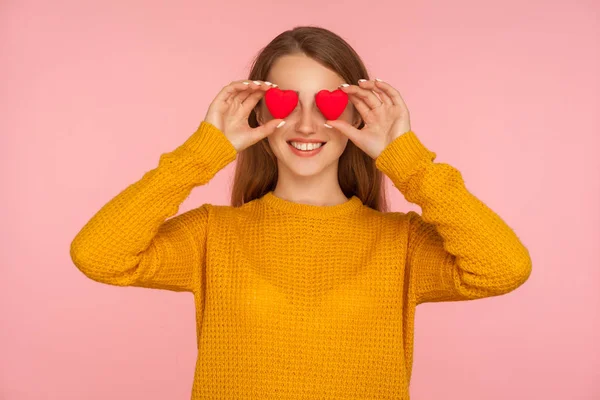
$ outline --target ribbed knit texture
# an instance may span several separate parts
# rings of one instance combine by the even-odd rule
[[[173,217],[195,186],[206,184],[218,171],[237,158],[235,149],[221,131],[204,121],[188,140],[172,152],[162,154],[158,165],[103,206],[73,239],[70,254],[76,266],[89,278],[104,283],[193,292],[197,317],[198,353],[191,399],[408,399],[413,353],[413,324],[416,305],[425,302],[467,300],[505,294],[521,285],[531,274],[530,254],[510,227],[495,213],[466,189],[459,171],[447,164],[434,163],[435,153],[428,150],[411,130],[391,142],[376,160],[376,167],[386,174],[409,201],[420,205],[423,213],[379,212],[364,205],[357,196],[340,205],[318,206],[291,202],[269,193],[238,208],[205,204]]]

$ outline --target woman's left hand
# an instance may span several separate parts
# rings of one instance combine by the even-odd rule
[[[411,130],[409,112],[399,92],[388,83],[378,80],[361,81],[356,85],[339,86],[341,90],[348,94],[349,100],[355,106],[366,126],[359,130],[344,120],[336,120],[326,121],[327,124],[337,129],[348,137],[355,144],[375,160],[391,142],[403,134]]]

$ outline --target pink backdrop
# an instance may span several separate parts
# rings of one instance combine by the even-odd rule
[[[596,1],[483,1],[476,0],[392,2],[347,1],[339,4],[305,0],[277,6],[270,1],[227,2],[105,1],[86,6],[80,1],[40,2],[8,0],[0,3],[0,135],[2,243],[0,293],[0,399],[189,399],[196,355],[192,295],[97,284],[79,272],[69,258],[69,246],[76,233],[103,204],[158,163],[159,155],[180,145],[198,125],[215,93],[231,80],[245,78],[252,56],[277,34],[296,25],[321,24],[345,37],[364,59],[373,76],[387,80],[400,90],[410,109],[413,129],[438,156],[437,161],[450,163],[461,171],[469,189],[507,220],[531,251],[534,273],[523,287],[505,296],[470,302],[421,305],[417,312],[414,372],[411,390],[413,399],[588,399],[600,399],[600,187],[599,138],[600,4]],[[205,186],[196,188],[180,209],[181,213],[204,202],[227,204],[234,163],[230,165]],[[394,211],[417,209],[389,185]]]

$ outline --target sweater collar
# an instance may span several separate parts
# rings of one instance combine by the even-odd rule
[[[261,199],[262,202],[269,207],[276,209],[289,214],[292,214],[314,218],[327,218],[349,214],[364,205],[358,197],[354,195],[345,202],[340,204],[327,206],[322,206],[298,203],[280,198],[274,195],[273,191],[268,191]]]

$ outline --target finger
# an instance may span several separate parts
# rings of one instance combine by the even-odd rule
[[[229,84],[223,87],[220,91],[215,98],[215,100],[226,101],[230,96],[235,94],[248,88],[248,81],[241,80],[237,81],[233,81]]]
[[[265,91],[271,88],[271,87],[275,87],[278,86],[271,83],[272,82],[257,80],[251,80],[253,81],[248,80],[250,88],[255,89],[260,89]]]
[[[326,124],[336,129],[337,129],[351,140],[356,143],[358,143],[360,139],[359,135],[361,134],[361,131],[356,128],[352,125],[345,121],[341,120],[327,120]]]
[[[254,93],[253,89],[248,88],[247,90],[239,92],[233,95],[228,99],[228,103],[232,104],[236,103],[238,104],[242,104],[245,100],[247,98],[253,93]]]
[[[257,81],[248,81],[248,90],[239,92],[232,96],[231,99],[232,102],[236,101],[240,103],[240,104],[244,102],[246,98],[257,91],[261,91],[265,92],[271,88],[272,84],[269,82]]]
[[[371,109],[361,98],[353,94],[349,94],[348,97],[349,101],[353,104],[361,116],[364,122],[366,115],[367,115]]]
[[[356,85],[352,85],[344,86],[345,84],[339,87],[348,94],[353,94],[359,97],[372,109],[373,109],[381,105],[382,101],[378,99],[374,93],[370,90],[364,89]]]
[[[375,81],[373,80],[364,80],[364,79],[358,81],[360,87],[364,88],[365,89],[371,90],[377,94],[379,98],[384,104],[389,105],[393,105],[393,102],[391,98],[382,90],[375,85]]]
[[[376,77],[375,82],[376,87],[381,88],[392,100],[396,104],[406,108],[406,105],[398,90],[397,90],[389,84],[377,78]]]
[[[262,90],[257,90],[247,96],[242,103],[239,111],[244,117],[248,117],[253,109],[255,108],[259,101],[263,98],[266,91]]]
[[[256,90],[260,88],[260,85],[254,81],[245,80],[247,81],[242,81],[246,89],[232,93],[226,101],[230,105],[236,103],[241,104],[246,97]]]
[[[240,91],[232,95],[229,100],[230,103],[235,103],[242,104],[245,100],[247,98],[251,95],[257,91],[260,91],[260,87],[252,83],[249,83],[246,90],[242,91]]]
[[[262,125],[258,127],[251,130],[250,135],[252,144],[256,143],[271,134],[276,130],[282,127],[286,122],[282,119],[273,119]]]

